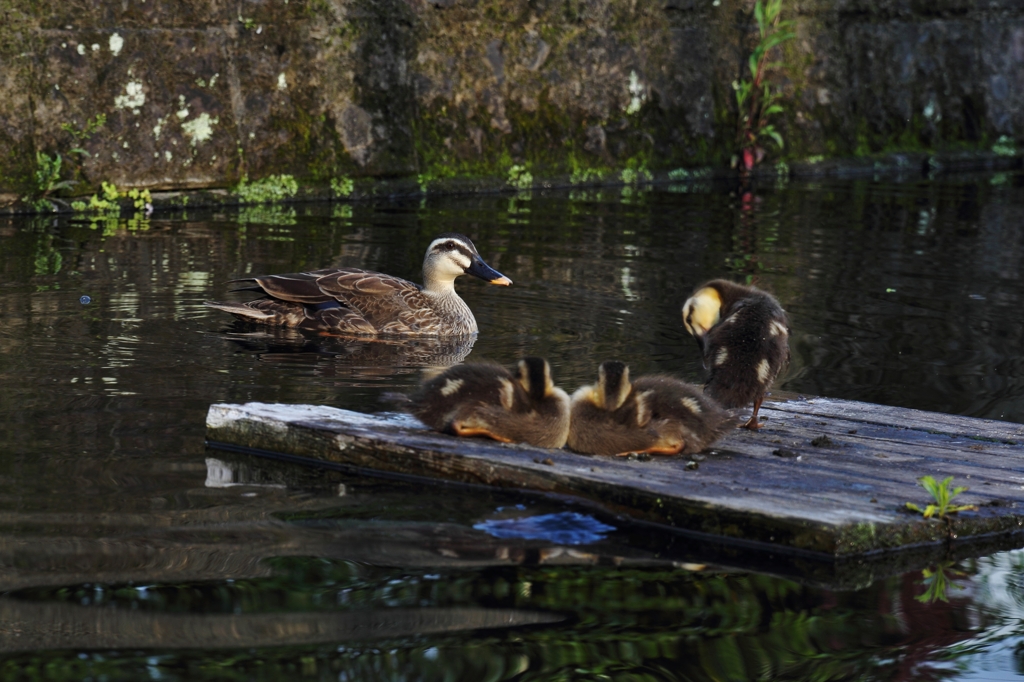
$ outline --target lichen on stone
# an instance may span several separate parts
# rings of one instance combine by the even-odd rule
[[[210,117],[208,113],[204,112],[194,119],[181,124],[183,133],[190,138],[192,145],[195,146],[210,139],[213,134],[213,126],[219,122],[219,117]]]
[[[144,87],[142,81],[130,81],[124,86],[125,94],[116,96],[114,100],[114,105],[116,109],[131,109],[134,114],[138,114],[140,109],[146,103],[146,95],[144,91]]]

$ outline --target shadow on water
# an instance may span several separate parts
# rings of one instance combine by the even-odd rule
[[[5,679],[363,679],[482,680],[1005,679],[1024,669],[1024,558],[1019,550],[977,558],[940,556],[924,571],[871,562],[842,569],[718,548],[545,498],[303,469],[204,449],[204,419],[210,402],[304,402],[377,412],[381,393],[411,389],[423,368],[483,358],[508,364],[526,353],[549,357],[557,383],[569,390],[593,381],[599,361],[618,356],[637,372],[660,371],[699,381],[701,361],[679,318],[679,306],[696,284],[718,275],[756,283],[775,292],[792,316],[793,362],[779,389],[1024,422],[1023,318],[1024,176],[1004,174],[917,182],[792,183],[736,195],[723,186],[695,185],[429,199],[381,204],[309,205],[112,220],[1,218],[0,227],[0,675]],[[439,231],[468,233],[488,262],[517,282],[507,289],[461,279],[457,287],[476,314],[482,335],[465,343],[355,341],[249,327],[202,305],[225,297],[233,276],[355,265],[417,280],[424,249]]]

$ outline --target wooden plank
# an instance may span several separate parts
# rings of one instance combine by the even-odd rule
[[[1019,532],[1024,522],[1024,445],[1013,439],[1023,426],[837,400],[814,399],[765,404],[768,426],[759,432],[737,430],[691,464],[684,458],[654,458],[647,461],[600,457],[471,439],[459,439],[428,431],[407,416],[367,415],[329,407],[258,404],[210,406],[206,431],[209,441],[278,452],[379,471],[576,496],[614,511],[708,537],[819,556],[846,557],[966,538],[1009,536]],[[907,500],[922,506],[931,500],[916,480],[927,473],[938,478],[949,476],[971,488],[956,501],[979,505],[979,510],[952,516],[946,521],[924,519],[903,510]]]
[[[775,409],[798,414],[846,419],[850,421],[936,433],[983,441],[1005,441],[1013,444],[1024,441],[1024,424],[943,414],[907,408],[891,407],[856,401],[820,398],[773,403]]]

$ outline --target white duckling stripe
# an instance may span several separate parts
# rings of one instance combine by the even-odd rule
[[[507,410],[511,409],[513,405],[515,393],[515,389],[513,383],[509,380],[505,378],[500,379],[499,399],[503,407]]]
[[[701,414],[702,412],[701,406],[697,400],[691,397],[685,397],[681,399],[682,405],[691,412],[695,414]]]
[[[449,378],[446,382],[444,386],[441,387],[440,392],[443,396],[449,396],[455,393],[464,385],[464,379],[453,379]]]

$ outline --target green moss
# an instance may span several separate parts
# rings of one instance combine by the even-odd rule
[[[466,111],[439,105],[421,112],[414,123],[414,134],[421,181],[447,178],[504,177],[512,188],[531,185],[536,178],[568,176],[573,184],[605,181],[613,177],[627,183],[651,180],[655,172],[681,166],[703,167],[722,155],[721,149],[709,152],[705,139],[685,137],[682,144],[675,143],[685,134],[678,128],[681,112],[663,112],[656,102],[646,102],[624,128],[621,119],[612,124],[571,116],[542,96],[535,107],[528,110],[516,102],[507,102],[505,112],[512,131],[504,133],[490,126],[491,114],[482,107]],[[588,146],[588,129],[597,125],[606,126],[606,143],[604,151]]]
[[[333,178],[349,174],[357,167],[350,159],[340,160],[336,150],[341,149],[342,145],[333,126],[329,124],[325,116],[313,116],[300,107],[293,107],[287,116],[274,116],[267,126],[270,131],[284,131],[289,143],[276,145],[270,150],[264,167],[281,171],[289,171],[315,183],[327,185]]]

